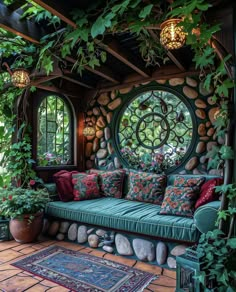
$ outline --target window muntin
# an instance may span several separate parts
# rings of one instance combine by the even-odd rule
[[[43,99],[38,109],[38,118],[37,141],[37,162],[39,166],[61,165],[68,164],[72,164],[72,146],[71,139],[72,135],[71,118],[71,113],[69,108],[65,101],[61,97],[54,95],[49,95]]]
[[[130,168],[147,170],[159,172],[163,171],[167,171],[172,168],[180,165],[185,158],[192,142],[193,128],[193,120],[189,109],[186,103],[181,98],[170,92],[163,90],[151,90],[142,93],[136,96],[128,103],[126,103],[121,111],[118,121],[117,134],[117,141],[118,151],[124,163]]]

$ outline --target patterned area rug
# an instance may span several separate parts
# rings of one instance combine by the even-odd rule
[[[118,263],[91,255],[82,253],[57,246],[52,246],[16,262],[11,264],[21,269],[56,283],[74,291],[81,292],[138,292],[143,290],[153,280],[157,278],[155,275]]]

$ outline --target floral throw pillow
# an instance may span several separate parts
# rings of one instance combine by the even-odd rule
[[[204,183],[201,188],[200,195],[196,202],[195,206],[195,210],[196,209],[201,206],[214,200],[217,200],[218,196],[215,192],[215,187],[220,185],[223,184],[223,179],[221,178],[214,178]]]
[[[151,173],[139,172],[130,172],[129,175],[129,191],[127,195],[126,194],[126,199],[131,200],[132,200],[151,203],[161,205],[161,204],[163,200],[165,184],[166,184],[166,176],[164,175],[159,175]]]
[[[99,184],[101,189],[102,195],[108,197],[121,198],[122,196],[123,183],[125,174],[124,170],[104,171],[100,170],[92,169],[91,168],[90,173],[93,173],[98,174],[99,178]]]
[[[180,176],[176,176],[174,180],[174,186],[179,187],[199,187],[204,183],[205,179],[205,177],[190,177]]]
[[[77,173],[79,174],[73,174],[72,177],[72,183],[74,186],[73,193],[75,202],[76,201],[84,200],[88,199],[92,199],[100,197],[99,185],[98,184],[98,176],[99,175],[95,174]]]
[[[162,202],[160,214],[176,215],[181,216],[188,217],[192,217],[194,212],[194,206],[198,193],[194,188],[188,187],[180,187],[170,186],[166,188],[166,189],[163,202]]]

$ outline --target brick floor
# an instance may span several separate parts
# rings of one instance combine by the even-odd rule
[[[21,292],[25,291],[30,292],[73,292],[66,288],[49,281],[41,278],[12,266],[11,263],[22,258],[49,246],[55,244],[74,250],[78,250],[83,253],[89,253],[95,256],[104,258],[138,268],[139,269],[153,273],[158,275],[158,279],[153,281],[143,292],[174,292],[176,283],[176,275],[175,271],[172,271],[138,261],[114,255],[101,251],[68,242],[60,242],[52,240],[46,240],[35,243],[29,244],[20,244],[14,241],[0,242],[0,292]]]

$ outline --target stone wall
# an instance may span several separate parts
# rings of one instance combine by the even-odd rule
[[[225,143],[222,139],[217,139],[213,125],[217,113],[219,108],[212,97],[213,90],[208,91],[204,88],[203,83],[198,81],[196,77],[188,77],[184,78],[173,78],[169,80],[158,80],[150,84],[162,85],[175,90],[189,101],[196,117],[196,130],[194,134],[195,143],[189,159],[174,171],[177,173],[212,174],[216,175],[221,174],[219,170],[215,169],[207,170],[207,164],[209,159],[206,155],[214,145]],[[96,129],[96,136],[86,137],[85,157],[86,155],[86,168],[89,169],[95,167],[110,170],[123,167],[114,149],[114,128],[112,122],[117,110],[121,107],[127,95],[131,93],[133,88],[126,88],[101,94],[91,101],[87,112],[86,121],[91,121]],[[148,83],[145,83],[137,86],[148,86]]]

